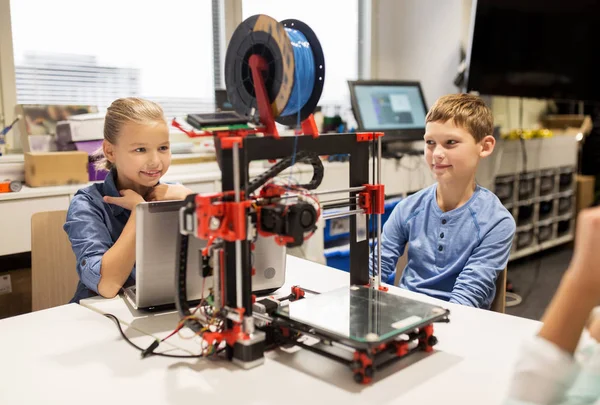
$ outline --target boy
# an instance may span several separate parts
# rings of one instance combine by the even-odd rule
[[[506,267],[515,229],[514,219],[492,192],[476,184],[475,176],[479,160],[490,155],[494,151],[493,122],[491,111],[479,97],[467,94],[451,94],[438,99],[426,116],[425,149],[425,160],[437,181],[434,185],[408,197],[397,205],[383,228],[381,269],[383,281],[392,284],[395,278],[397,261],[409,244],[408,261],[400,282],[401,287],[447,301],[480,308],[489,308],[495,295],[495,281],[499,273]]]

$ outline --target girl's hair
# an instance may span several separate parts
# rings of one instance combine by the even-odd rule
[[[163,109],[157,104],[151,101],[139,98],[131,97],[118,99],[112,102],[106,113],[104,125],[104,140],[116,145],[119,135],[124,125],[129,123],[144,124],[151,122],[165,122]],[[109,171],[115,166],[104,157],[102,146],[93,154],[96,170],[104,170]]]

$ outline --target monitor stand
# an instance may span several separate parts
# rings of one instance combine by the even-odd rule
[[[383,143],[382,154],[382,158],[387,158],[400,159],[405,156],[419,156],[423,155],[423,149],[420,141],[416,142],[396,141],[396,142]]]

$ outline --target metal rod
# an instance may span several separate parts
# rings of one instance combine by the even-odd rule
[[[322,209],[329,209],[340,208],[353,207],[357,205],[357,203],[355,202],[343,202],[339,203],[334,203],[321,205]]]
[[[349,200],[356,200],[358,197],[358,195],[354,195],[356,196],[352,196],[344,198],[336,199],[321,201],[320,202],[321,205],[326,205],[330,203],[349,202]]]
[[[378,289],[381,284],[381,222],[381,214],[377,214],[377,279]],[[381,137],[377,137],[377,184],[382,184],[381,181]]]
[[[253,318],[267,322],[271,323],[273,320],[274,319],[265,314],[254,311],[253,310],[252,316]]]
[[[349,193],[354,192],[359,192],[364,190],[364,186],[358,186],[360,187],[355,187],[343,189],[317,191],[310,193],[313,195],[323,195],[340,193],[349,192]],[[290,194],[288,195],[284,195],[279,198],[283,199],[294,198],[298,196],[295,194]],[[350,196],[347,198],[352,198],[357,196]]]
[[[294,341],[290,340],[290,343],[298,346],[304,349],[338,362],[345,365],[351,365],[352,361],[336,355],[324,349],[318,348],[318,345],[307,345],[297,340]]]
[[[363,214],[365,210],[361,209],[360,209],[358,210],[345,211],[343,212],[334,213],[327,215],[323,215],[323,219],[326,220],[330,219],[346,217],[359,214]]]
[[[355,192],[359,192],[364,190],[364,186],[359,186],[361,187],[356,187],[344,189],[329,190],[312,192],[311,194],[316,196],[318,195],[322,195],[342,193],[346,192],[350,193]],[[288,195],[283,195],[278,198],[283,199],[296,198],[298,194],[286,194]],[[349,196],[348,199],[351,198],[356,198],[359,196]]]
[[[236,304],[237,308],[242,308],[242,279],[241,256],[241,240],[235,240],[235,254],[236,276]],[[240,203],[240,175],[239,171],[240,167],[239,156],[239,143],[233,143],[233,169],[234,191],[235,202]]]
[[[212,253],[213,261],[213,276],[214,298],[214,308],[221,308],[221,289],[220,283],[225,281],[220,280],[220,255],[221,249],[213,249]]]
[[[301,286],[299,286],[300,288],[301,289],[307,293],[315,295],[317,295],[321,294],[320,292],[313,290],[308,289]]]
[[[359,186],[357,187],[352,187],[344,189],[331,190],[321,191],[317,191],[312,194],[316,195],[320,195],[333,194],[347,192],[357,192],[362,191],[364,190],[364,186]]]

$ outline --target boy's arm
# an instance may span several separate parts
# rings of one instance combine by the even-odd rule
[[[402,221],[401,202],[394,209],[383,227],[381,246],[381,277],[382,281],[392,285],[398,259],[403,254],[408,238],[408,234]],[[369,262],[370,274],[373,274],[373,257],[371,256]],[[372,254],[375,254],[376,250],[375,248]]]
[[[499,273],[506,267],[516,226],[513,219],[507,216],[499,221],[483,238],[468,260],[465,266],[457,278],[451,295],[450,302],[481,308],[489,308],[494,296],[496,279]]]

